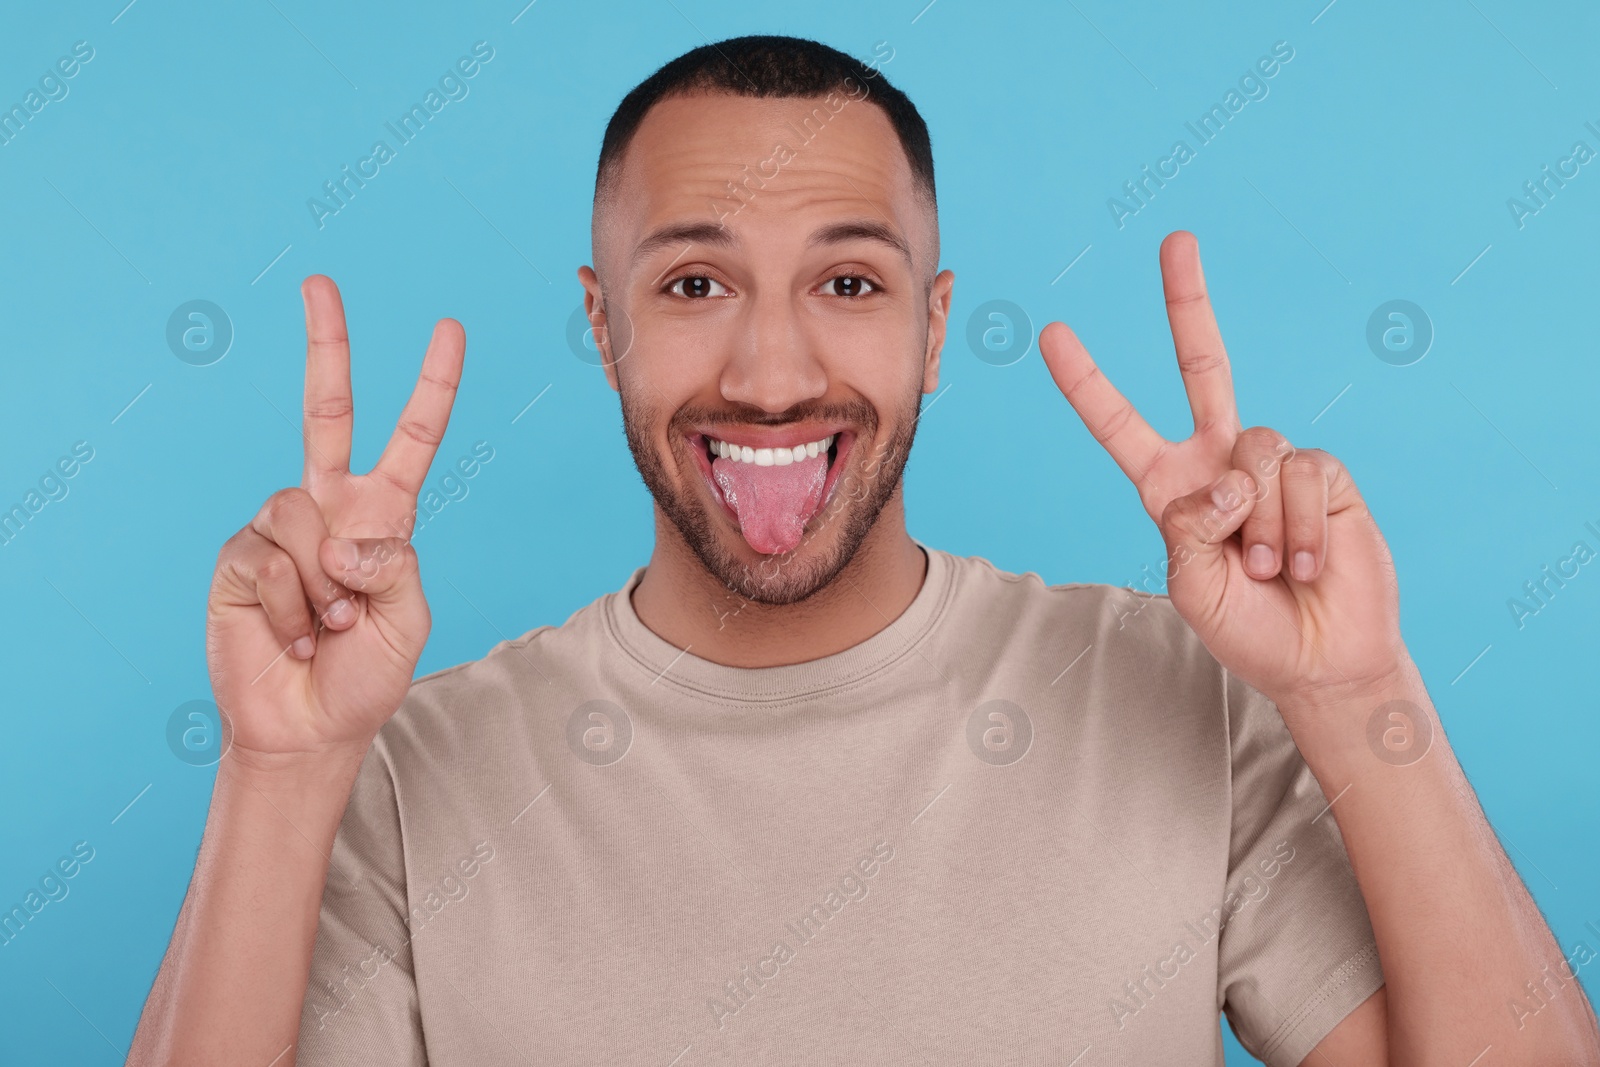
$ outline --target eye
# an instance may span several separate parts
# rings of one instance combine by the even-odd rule
[[[863,296],[870,292],[877,290],[877,285],[863,277],[855,275],[841,275],[833,278],[824,283],[825,290],[830,286],[835,287],[830,295],[852,298]]]
[[[686,297],[698,299],[726,295],[727,289],[709,276],[689,275],[674,280],[667,285],[666,290]]]

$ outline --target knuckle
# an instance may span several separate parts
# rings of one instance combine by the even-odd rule
[[[309,494],[301,487],[287,487],[270,494],[263,508],[263,514],[269,524],[276,524],[290,519],[310,502]]]
[[[1294,458],[1296,450],[1284,435],[1268,427],[1254,426],[1241,431],[1235,443],[1233,457],[1236,466],[1246,468],[1268,480],[1274,478],[1285,464]]]
[[[1343,463],[1330,453],[1321,449],[1303,449],[1298,454],[1305,457],[1311,464],[1325,471],[1331,472],[1344,470]]]
[[[401,418],[397,424],[397,430],[413,440],[428,447],[433,447],[438,445],[442,439],[442,434],[418,420],[411,418]]]
[[[1086,386],[1098,377],[1104,377],[1097,365],[1090,364],[1090,366],[1064,390],[1069,399],[1082,392]]]
[[[432,386],[451,393],[457,392],[459,382],[439,375],[422,372],[419,376],[420,380]]]
[[[270,585],[284,584],[291,579],[298,580],[295,564],[287,554],[279,550],[268,555],[256,565],[256,575],[260,583]]]
[[[1130,403],[1124,403],[1118,407],[1108,416],[1103,424],[1097,437],[1102,441],[1116,437],[1123,430],[1128,426],[1134,415],[1134,409]]]
[[[1163,511],[1160,525],[1165,530],[1169,529],[1181,533],[1188,533],[1194,517],[1195,502],[1193,497],[1177,497],[1168,502]]]
[[[278,580],[291,576],[298,577],[296,565],[287,552],[275,546],[269,546],[259,557],[256,566],[257,573],[264,578]]]
[[[353,402],[348,398],[331,398],[306,404],[303,409],[303,414],[306,419],[339,421],[351,417],[353,413]]]
[[[251,526],[247,525],[236,532],[223,543],[218,552],[218,563],[230,562],[239,559],[247,554],[251,548],[261,540],[261,535]]]
[[[1308,482],[1321,479],[1324,475],[1325,468],[1322,460],[1305,450],[1298,453],[1285,462],[1284,477],[1296,480],[1298,482]]]
[[[1244,429],[1239,436],[1239,443],[1248,447],[1265,451],[1275,451],[1281,442],[1287,442],[1282,434],[1270,427],[1257,425]]]
[[[1226,356],[1219,352],[1208,350],[1183,355],[1179,357],[1181,371],[1190,374],[1203,375],[1228,367],[1228,361]]]

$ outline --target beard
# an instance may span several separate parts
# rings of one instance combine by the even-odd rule
[[[658,507],[705,568],[726,590],[747,602],[771,605],[795,604],[823,590],[850,563],[900,485],[913,440],[920,407],[920,385],[894,415],[889,440],[875,447],[880,422],[876,410],[864,399],[832,404],[802,404],[776,415],[756,409],[738,412],[682,407],[668,420],[666,436],[680,470],[698,474],[686,435],[695,424],[728,423],[782,425],[809,418],[843,421],[857,434],[841,470],[826,505],[808,521],[800,544],[790,551],[763,557],[757,564],[747,563],[725,545],[717,521],[693,486],[675,486],[655,448],[659,420],[629,387],[626,377],[618,375],[624,431],[637,468]],[[823,534],[835,529],[831,543]]]

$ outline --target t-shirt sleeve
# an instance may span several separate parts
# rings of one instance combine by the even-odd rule
[[[1270,1067],[1296,1067],[1339,1022],[1384,984],[1368,913],[1328,800],[1301,756],[1274,703],[1230,673],[1225,677],[1232,765],[1230,859],[1225,895],[1220,912],[1218,993],[1222,1009],[1242,1046]]]
[[[324,891],[296,1053],[297,1067],[351,1067],[382,1064],[386,1067],[424,1067],[426,1061],[410,944],[404,854],[393,775],[380,738],[366,753],[336,836]]]

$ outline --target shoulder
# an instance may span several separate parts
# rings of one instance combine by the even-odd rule
[[[979,556],[949,557],[954,587],[940,650],[948,662],[989,688],[1002,683],[1016,702],[1066,716],[1084,744],[1171,761],[1197,758],[1203,752],[1225,761],[1229,734],[1229,677],[1163,593],[1092,582],[1048,583],[1037,572],[1010,572]]]
[[[1161,592],[1090,582],[1048,583],[1037,572],[1009,572],[980,557],[952,557],[955,590],[940,648],[940,666],[977,689],[978,701],[1000,695],[1027,713],[1036,738],[1059,738],[1054,748],[1041,747],[1041,754],[1054,753],[1065,773],[1099,783],[1105,797],[1125,797],[1135,787],[1139,798],[1134,810],[1104,819],[1175,818],[1200,841],[1225,822],[1234,730],[1231,719],[1237,690],[1229,675]]]
[[[1209,674],[1221,669],[1164,593],[1151,591],[1162,581],[1162,574],[1152,574],[1144,589],[1089,582],[1048,583],[1035,571],[1012,572],[1001,568],[984,557],[944,554],[952,574],[953,596],[952,611],[980,620],[977,628],[1006,645],[1059,644],[1063,635],[1075,635],[1102,646],[1120,662],[1134,661],[1147,669],[1159,663],[1186,672],[1197,670]]]
[[[551,694],[572,692],[576,679],[594,672],[605,655],[603,612],[608,593],[577,610],[561,626],[543,625],[494,644],[482,656],[416,677],[399,709],[381,729],[375,744],[399,773],[418,769],[447,770],[478,766],[498,752],[510,751],[524,741],[535,713],[549,705]]]

